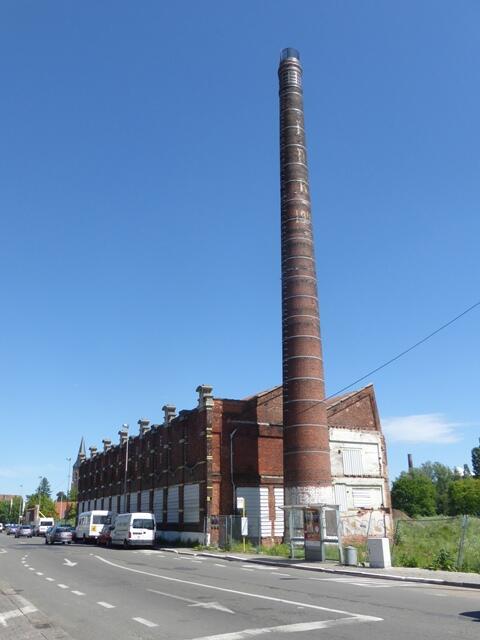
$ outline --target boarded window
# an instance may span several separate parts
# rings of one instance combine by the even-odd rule
[[[275,510],[274,533],[274,537],[283,537],[284,533],[284,511],[282,508],[284,505],[284,489],[281,487],[275,487],[274,490]]]
[[[177,484],[168,488],[167,499],[167,523],[179,523],[179,488]]]
[[[343,463],[344,475],[355,475],[359,476],[363,475],[362,450],[355,448],[346,448],[342,450],[342,459]]]
[[[340,484],[336,484],[334,487],[335,499],[335,503],[339,505],[340,512],[345,512],[348,510],[348,506],[346,489],[346,485]]]
[[[157,489],[154,491],[153,506],[153,510],[155,517],[157,523],[163,523],[163,497],[164,493],[163,489]]]
[[[192,523],[196,523],[200,521],[199,502],[199,484],[186,484],[184,487],[184,522]]]
[[[141,492],[140,506],[140,510],[143,512],[148,512],[149,510],[150,496],[150,492],[149,490],[145,490]]]
[[[352,492],[354,508],[379,508],[382,503],[382,492],[380,487],[363,487],[361,488],[353,488]]]
[[[236,493],[237,497],[243,497],[245,500],[245,511],[248,518],[248,537],[259,540],[260,537],[271,537],[272,533],[272,529],[271,522],[269,518],[268,487],[238,487]]]

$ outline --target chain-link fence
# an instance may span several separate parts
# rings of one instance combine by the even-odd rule
[[[244,540],[254,546],[259,546],[261,543],[261,525],[259,517],[249,516],[247,520],[248,525],[246,531],[242,531],[242,517],[237,515],[225,515],[221,516],[210,517],[210,528],[212,532],[216,531],[218,540],[218,546],[225,549],[229,549],[236,544],[243,544]],[[246,532],[246,535],[241,535]]]
[[[455,517],[441,517],[410,520],[397,520],[395,527],[393,553],[393,563],[398,566],[419,567],[437,569],[480,572],[480,518],[466,515]]]

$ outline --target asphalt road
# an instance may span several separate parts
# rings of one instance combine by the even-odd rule
[[[446,638],[478,640],[480,632],[480,592],[474,590],[321,574],[206,558],[191,558],[160,551],[109,549],[86,545],[45,545],[43,539],[16,539],[0,534],[0,580],[10,585],[21,598],[26,611],[38,609],[54,628],[64,631],[76,640],[95,639],[240,640],[266,635],[272,640],[283,638],[288,633],[293,639],[304,640],[314,638],[346,640],[398,639],[435,640]],[[8,632],[13,638],[20,619],[7,611],[0,601],[0,638]]]

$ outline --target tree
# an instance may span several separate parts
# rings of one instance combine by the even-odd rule
[[[36,492],[36,493],[44,496],[51,497],[51,489],[50,484],[47,478],[43,477],[41,480]]]
[[[417,469],[414,469],[409,472],[404,472],[393,482],[391,493],[393,507],[403,511],[412,517],[421,516],[428,516],[435,515],[436,511],[436,489],[432,480],[423,472]]]
[[[31,508],[39,506],[40,511],[44,516],[51,517],[56,517],[56,512],[55,503],[49,496],[37,493],[27,496],[27,501],[26,508]]]
[[[480,478],[480,446],[479,446],[472,448],[471,452],[472,464],[472,468],[473,474],[475,478]],[[480,440],[479,438],[479,442],[480,444]]]
[[[468,515],[480,515],[480,478],[473,478],[469,477],[462,480],[458,480],[452,483],[449,488],[449,495],[450,511],[451,515],[467,514]]]
[[[448,492],[450,484],[454,481],[454,471],[447,466],[439,462],[435,462],[427,461],[421,465],[419,471],[425,474],[434,483],[436,494],[436,512],[440,514],[447,514],[449,511],[449,501]]]
[[[471,475],[472,475],[469,467],[468,464],[464,464],[463,467],[463,477],[466,478],[471,477]]]
[[[61,491],[56,494],[56,498],[57,502],[64,502],[68,500],[67,495],[62,491]]]
[[[3,524],[10,523],[15,523],[19,522],[21,514],[21,503],[22,501],[20,497],[15,497],[10,500],[5,500],[0,502],[0,520]]]

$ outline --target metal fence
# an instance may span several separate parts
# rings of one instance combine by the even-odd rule
[[[210,517],[210,527],[212,531],[218,530],[218,545],[222,548],[231,548],[233,545],[243,543],[244,537],[246,541],[255,546],[261,545],[261,525],[259,517],[251,516],[248,517],[248,528],[246,537],[242,535],[241,516],[235,515],[223,515],[221,516]]]
[[[439,517],[410,520],[397,520],[395,527],[393,553],[393,563],[400,566],[421,567],[438,569],[480,572],[480,518],[466,515],[454,517]]]

